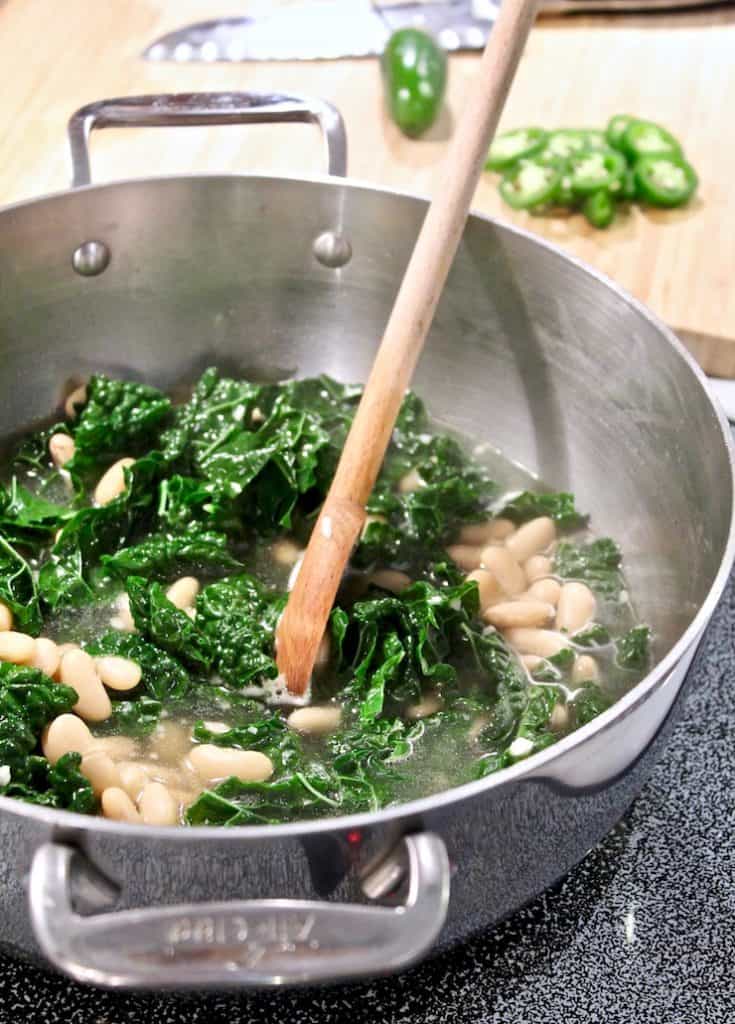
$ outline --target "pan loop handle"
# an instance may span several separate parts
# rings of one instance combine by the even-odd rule
[[[193,126],[295,122],[316,124],[322,133],[329,176],[346,177],[347,143],[343,119],[335,107],[323,100],[298,94],[221,92],[217,93],[188,93],[132,96],[103,100],[82,107],[73,114],[68,123],[68,136],[71,156],[73,188],[91,184],[89,139],[92,130],[112,127]]]
[[[66,844],[51,841],[37,848],[29,877],[29,900],[32,925],[41,952],[54,966],[76,980],[110,988],[198,989],[206,988],[284,986],[338,981],[398,971],[421,958],[431,949],[445,921],[449,896],[450,866],[443,841],[433,833],[422,833],[405,837],[393,856],[407,856],[407,896],[400,906],[280,899],[269,899],[153,907],[82,915],[73,910],[71,895],[72,861],[77,852]],[[378,868],[379,879],[364,891],[385,892],[386,862]]]

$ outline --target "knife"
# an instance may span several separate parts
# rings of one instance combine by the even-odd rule
[[[482,50],[497,13],[499,0],[402,0],[382,3],[377,0],[307,0],[298,4],[271,8],[256,16],[241,16],[198,22],[163,36],[148,46],[142,55],[147,60],[186,62],[310,60],[381,55],[389,36],[400,27],[420,27],[432,34],[447,51]],[[541,0],[541,13],[622,11],[635,12],[709,5],[713,0]]]

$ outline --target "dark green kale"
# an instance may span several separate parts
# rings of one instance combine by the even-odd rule
[[[563,578],[586,582],[594,592],[610,601],[618,600],[624,583],[620,568],[622,558],[620,550],[615,542],[609,538],[602,538],[587,543],[575,544],[568,541],[560,541],[554,554],[554,573]]]
[[[498,515],[519,524],[538,517],[547,516],[551,517],[561,529],[575,529],[584,526],[588,518],[577,511],[573,495],[565,492],[540,493],[525,491],[515,497],[504,506]]]
[[[151,439],[170,414],[171,400],[155,388],[131,381],[115,380],[102,375],[93,375],[87,385],[87,400],[72,431],[77,451],[82,456],[94,456],[133,455],[150,446]]]
[[[103,569],[124,580],[127,576],[144,574],[150,579],[163,579],[174,573],[181,575],[185,569],[218,568],[238,568],[241,564],[229,553],[227,536],[221,533],[191,527],[182,535],[151,534],[138,544],[123,548],[112,555],[102,555],[101,562]]]
[[[210,644],[214,654],[214,668],[225,684],[238,689],[263,679],[275,679],[278,674],[274,653],[276,624],[286,602],[286,595],[266,589],[253,576],[241,574],[207,585],[196,599],[197,625]]]
[[[571,706],[574,710],[577,727],[585,725],[611,706],[612,701],[594,682],[587,682],[583,688],[575,693]]]
[[[609,630],[599,623],[592,623],[574,634],[572,639],[575,646],[579,646],[589,648],[595,648],[607,646],[611,641],[611,636]]]
[[[130,601],[130,609],[135,625],[145,639],[196,671],[206,672],[212,669],[214,659],[214,643],[187,615],[168,600],[164,587],[156,582],[150,583],[142,577],[131,576],[126,579],[126,588]]]
[[[166,704],[182,700],[189,692],[192,680],[189,673],[178,660],[159,647],[137,635],[110,630],[88,646],[88,652],[94,656],[113,655],[131,659],[141,667],[141,682],[132,695],[146,696],[152,700]]]
[[[126,490],[118,497],[106,505],[81,508],[64,525],[39,573],[38,590],[43,601],[52,611],[60,606],[85,604],[94,597],[92,574],[103,555],[118,551],[124,546],[133,532],[142,528],[150,518],[155,507],[158,481],[165,467],[160,453],[154,451],[139,459],[125,470]]]
[[[12,545],[19,546],[37,553],[43,546],[47,545],[53,535],[74,513],[72,509],[48,501],[22,486],[14,475],[8,489],[0,485],[0,534]]]
[[[630,629],[626,634],[616,640],[616,660],[618,665],[625,669],[640,670],[648,666],[650,656],[649,651],[651,635],[651,629],[643,624]]]
[[[112,713],[110,717],[105,723],[101,732],[116,735],[120,734],[138,738],[148,736],[153,733],[159,722],[163,706],[162,702],[143,695],[133,699],[112,701]],[[169,703],[167,707],[169,711],[173,710],[175,704]]]
[[[10,608],[13,613],[14,621],[19,629],[34,636],[38,635],[42,621],[35,581],[29,564],[0,533],[0,600]]]

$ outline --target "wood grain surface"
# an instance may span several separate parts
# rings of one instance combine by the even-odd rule
[[[614,278],[676,328],[709,372],[735,377],[735,13],[729,8],[689,13],[540,19],[532,34],[508,102],[501,128],[537,123],[544,126],[601,125],[616,111],[660,119],[682,139],[701,179],[700,195],[687,210],[667,212],[635,210],[606,232],[595,232],[579,217],[539,219],[512,212],[500,202],[493,176],[483,176],[473,208],[532,229]],[[70,180],[64,127],[69,114],[82,104],[105,97],[146,92],[230,89],[269,89],[311,92],[335,103],[345,117],[350,145],[350,175],[376,184],[429,194],[439,179],[442,156],[478,57],[471,55],[452,55],[445,112],[428,136],[418,142],[405,139],[385,116],[376,60],[300,63],[198,64],[149,63],[140,59],[140,52],[154,37],[194,20],[254,11],[254,3],[213,0],[104,0],[6,0],[0,7],[0,65],[5,73],[0,103],[0,204],[64,189]],[[315,131],[305,126],[264,127],[105,132],[94,139],[92,164],[95,180],[174,173],[262,171],[293,174],[321,172],[321,152]]]

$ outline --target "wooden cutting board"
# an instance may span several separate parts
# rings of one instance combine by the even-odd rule
[[[594,231],[579,217],[544,219],[511,212],[498,198],[495,179],[489,174],[477,190],[475,209],[528,227],[605,272],[650,306],[679,333],[709,372],[735,378],[735,11],[722,9],[686,14],[541,19],[533,33],[506,110],[503,128],[537,123],[546,126],[602,126],[613,112],[626,112],[663,121],[682,141],[701,178],[700,196],[685,211],[634,211],[605,232]],[[63,189],[69,184],[64,123],[79,105],[108,96],[148,92],[231,89],[292,90],[312,93],[334,102],[345,117],[350,145],[350,175],[365,181],[427,194],[439,185],[445,144],[477,58],[471,55],[452,56],[446,111],[424,140],[405,140],[385,116],[376,60],[275,64],[155,64],[139,60],[140,51],[158,35],[195,20],[251,10],[255,4],[192,0],[105,0],[104,4],[78,0],[8,0],[0,6],[0,61],[4,81],[0,102],[0,204]],[[313,130],[303,126],[105,132],[94,139],[93,169],[96,180],[170,173],[260,170],[276,173],[316,173],[322,169],[320,146]]]

